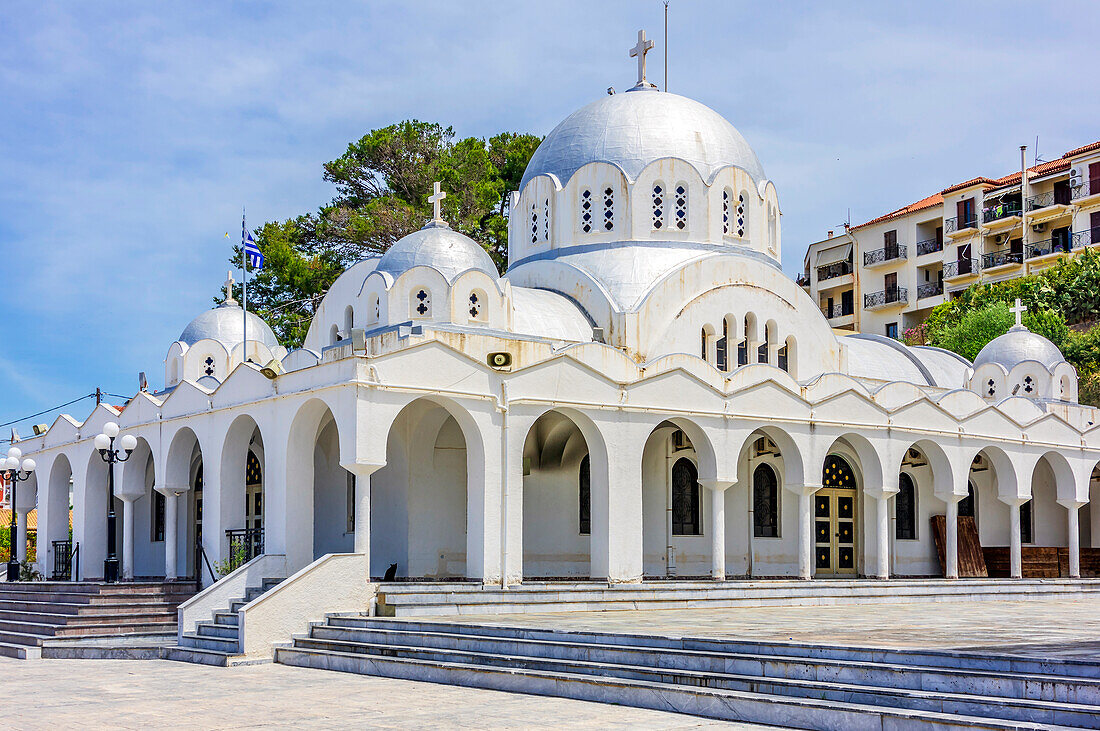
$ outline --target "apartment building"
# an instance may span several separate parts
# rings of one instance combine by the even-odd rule
[[[978,177],[952,186],[909,205],[826,238],[809,246],[799,282],[819,305],[833,328],[901,337],[904,330],[923,322],[932,308],[977,282],[992,282],[1031,274],[1100,242],[1100,141],[1069,151],[1061,157],[997,179]]]

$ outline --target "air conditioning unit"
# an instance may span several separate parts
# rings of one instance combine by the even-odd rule
[[[1083,167],[1072,167],[1070,173],[1070,186],[1075,187],[1080,186],[1083,182],[1085,175],[1085,171]]]
[[[1007,238],[1007,234],[998,234],[995,238],[996,243],[999,244],[1003,243]]]

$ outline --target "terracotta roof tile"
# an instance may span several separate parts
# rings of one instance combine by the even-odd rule
[[[1089,144],[1069,151],[1063,155],[1063,160],[1071,157],[1100,149],[1100,140]]]
[[[879,217],[853,227],[852,230],[858,229],[912,213],[939,205],[943,204],[943,197],[941,193],[936,193],[921,200]]]

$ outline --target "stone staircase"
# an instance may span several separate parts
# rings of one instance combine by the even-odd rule
[[[231,666],[261,662],[270,662],[271,658],[245,658],[239,651],[240,630],[238,610],[282,582],[282,578],[268,578],[263,580],[260,586],[246,587],[245,595],[231,602],[228,607],[214,612],[211,620],[198,622],[195,632],[184,633],[179,636],[177,645],[165,649],[164,654],[165,659],[219,666]]]
[[[0,656],[25,659],[41,657],[43,644],[56,639],[98,639],[147,635],[170,635],[176,631],[176,607],[196,592],[194,582],[130,582],[111,584],[84,582],[16,582],[0,584]]]
[[[289,665],[577,699],[675,711],[705,717],[799,728],[856,730],[913,727],[1011,729],[1066,727],[1100,728],[1100,666],[1075,660],[1042,660],[952,652],[864,649],[781,643],[716,640],[544,630],[413,620],[380,619],[361,615],[333,615],[294,640],[293,646],[276,648],[275,661]]]
[[[473,583],[395,583],[378,585],[377,615],[400,617],[548,612],[736,607],[745,606],[892,603],[990,599],[1006,600],[1056,596],[1100,597],[1100,580],[1046,579],[1007,580],[1003,579],[894,579],[887,581],[855,579],[810,581],[788,580],[678,581],[649,581],[637,584],[609,585],[597,582],[528,582],[505,589]]]

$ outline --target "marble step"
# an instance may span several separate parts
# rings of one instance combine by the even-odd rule
[[[238,627],[239,621],[239,615],[234,612],[224,611],[214,612],[213,621],[217,624],[234,627],[234,628]]]
[[[823,645],[790,641],[763,641],[682,637],[589,631],[569,631],[512,625],[491,625],[411,619],[396,619],[372,617],[364,614],[335,613],[327,617],[326,626],[392,630],[425,633],[444,633],[499,638],[562,641],[711,652],[730,652],[765,656],[782,655],[791,657],[902,665],[924,665],[933,667],[1100,679],[1100,664],[1076,659],[1018,657],[984,652],[921,650],[898,648],[877,648]]]
[[[180,636],[179,646],[186,648],[195,648],[207,650],[213,650],[226,653],[233,654],[237,653],[239,645],[238,638],[230,638],[207,636],[194,633],[187,633]]]
[[[252,659],[239,655],[235,651],[229,652],[194,647],[176,646],[162,649],[161,657],[168,660],[222,667],[229,667],[270,662],[270,659]]]
[[[392,646],[405,653],[408,647],[426,651],[469,653],[459,661],[470,663],[475,656],[509,657],[518,662],[545,660],[630,666],[663,672],[729,673],[763,682],[778,679],[834,683],[900,690],[946,692],[975,696],[1091,704],[1100,713],[1100,680],[947,669],[935,667],[793,657],[682,650],[649,646],[605,645],[561,639],[554,640],[498,638],[465,634],[429,633],[381,629],[365,629],[319,625],[312,628],[308,638],[295,640],[302,646],[329,641],[351,645],[360,644],[374,648]]]
[[[57,602],[41,601],[20,601],[2,600],[0,604],[0,612],[25,612],[51,614],[66,614],[70,615],[85,614],[109,613],[117,615],[137,613],[149,611],[166,611],[175,612],[177,604],[156,600],[133,601],[117,604]]]
[[[887,728],[904,728],[922,725],[938,728],[1029,729],[1051,728],[1044,724],[871,705],[809,697],[794,697],[621,678],[609,678],[597,675],[522,668],[509,664],[499,667],[318,649],[276,648],[276,661],[283,664],[380,676],[576,699],[680,712],[709,718],[769,724],[788,728],[833,729],[840,731],[880,731]]]
[[[0,656],[16,659],[37,659],[41,657],[41,647],[37,645],[29,645],[14,643],[0,642]]]
[[[239,628],[235,625],[229,625],[221,624],[211,621],[209,622],[198,622],[196,626],[196,633],[201,636],[206,637],[228,638],[237,641],[239,638]]]

